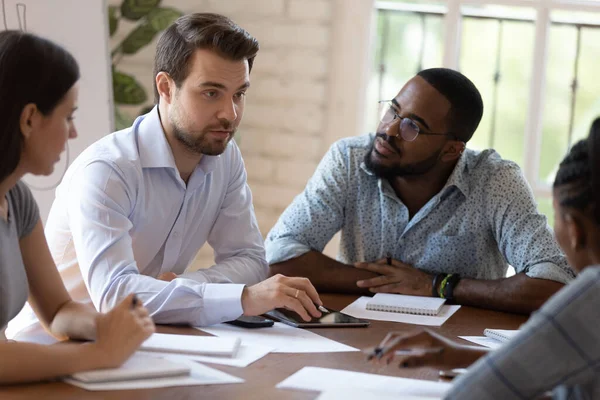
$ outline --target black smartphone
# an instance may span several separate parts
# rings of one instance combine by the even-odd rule
[[[263,317],[257,316],[242,316],[235,320],[225,322],[225,323],[246,328],[259,328],[270,327],[274,325],[274,321]]]

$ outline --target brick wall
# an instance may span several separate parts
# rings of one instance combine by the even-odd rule
[[[334,126],[335,106],[339,115],[341,99],[335,103],[335,88],[346,84],[334,66],[347,64],[337,53],[343,46],[336,43],[342,39],[351,44],[347,33],[349,27],[339,27],[339,5],[350,6],[360,4],[364,9],[369,0],[163,0],[162,5],[176,8],[186,13],[197,12],[213,12],[226,15],[246,29],[260,41],[261,48],[251,75],[252,87],[247,98],[245,114],[239,130],[239,142],[246,164],[249,183],[253,193],[255,209],[261,232],[266,235],[281,213],[296,195],[300,193],[323,155],[334,140],[342,136]],[[133,74],[147,86],[148,93],[152,93],[152,64],[155,42],[134,56],[122,59],[118,67],[124,72]],[[205,247],[198,255],[194,268],[212,265],[212,251]],[[118,34],[112,39],[111,48],[120,41],[128,31],[127,26],[121,26]],[[121,0],[110,0],[108,4],[119,5]],[[360,84],[354,94],[360,98]],[[135,115],[137,109],[133,108],[128,111]],[[333,245],[327,252],[332,253]]]

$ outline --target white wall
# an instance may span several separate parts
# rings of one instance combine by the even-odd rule
[[[71,160],[91,143],[111,132],[112,122],[112,94],[107,40],[106,7],[104,0],[0,0],[0,25],[0,29],[4,30],[4,16],[9,29],[19,29],[19,17],[17,13],[17,3],[25,4],[26,8],[25,18],[27,31],[43,36],[60,44],[69,50],[79,62],[82,77],[80,83],[79,108],[75,115],[75,122],[79,132],[79,137],[69,142]],[[62,154],[61,162],[56,165],[55,173],[49,177],[39,177],[25,176],[25,182],[38,187],[51,186],[59,181],[66,165],[66,154]],[[42,220],[45,221],[54,197],[54,190],[41,191],[33,189],[34,195],[39,204]]]

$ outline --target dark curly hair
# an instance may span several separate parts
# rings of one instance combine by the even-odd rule
[[[600,225],[600,118],[597,118],[592,124],[588,138],[577,142],[571,149],[560,165],[553,185],[558,202],[562,206],[574,208],[586,212],[590,212],[595,218],[596,222]]]

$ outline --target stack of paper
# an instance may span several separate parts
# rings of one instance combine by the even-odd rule
[[[130,358],[121,366],[117,368],[92,370],[73,374],[71,378],[77,381],[88,383],[97,383],[112,382],[132,380],[170,377],[179,376],[190,376],[190,369],[188,366],[161,358],[135,354]]]
[[[152,378],[145,378],[122,380],[126,374],[131,379],[131,374],[126,365],[112,370],[104,370],[103,374],[110,374],[111,378],[116,380],[87,382],[70,377],[63,379],[67,383],[91,391],[125,390],[182,386],[217,384],[240,383],[244,382],[244,380],[217,370],[178,356],[166,356],[166,360],[188,370],[188,375],[182,376],[155,376]],[[125,363],[130,365],[135,364],[139,365],[144,364],[148,365],[157,364],[166,365],[156,357],[150,357],[136,353]]]

